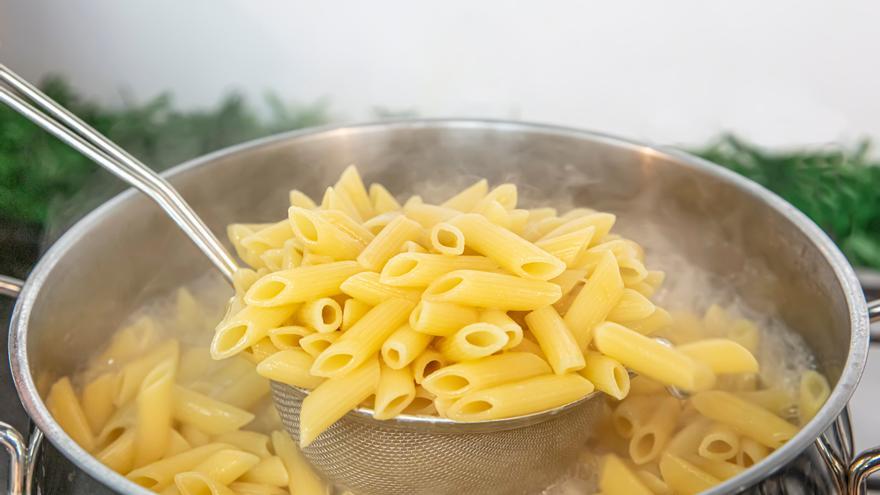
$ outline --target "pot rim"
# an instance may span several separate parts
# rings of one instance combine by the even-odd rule
[[[759,463],[761,469],[750,469],[706,491],[704,495],[717,495],[745,490],[790,462],[832,424],[845,408],[859,381],[866,362],[869,343],[869,323],[866,303],[857,278],[850,264],[829,237],[803,213],[768,189],[727,169],[685,152],[662,146],[651,145],[603,133],[547,124],[491,119],[436,118],[432,119],[405,119],[357,124],[338,124],[291,131],[250,141],[218,150],[175,166],[162,174],[167,179],[218,159],[295,140],[318,139],[336,134],[365,134],[397,128],[448,128],[457,129],[478,128],[545,133],[602,143],[659,157],[665,157],[686,166],[700,170],[737,187],[781,214],[810,239],[831,267],[845,295],[850,315],[851,337],[849,351],[839,379],[826,403],[815,417],[786,444]],[[10,324],[9,354],[13,380],[24,408],[40,430],[68,459],[94,479],[119,492],[146,495],[153,493],[106,467],[72,440],[52,417],[38,392],[30,370],[27,352],[27,331],[30,314],[41,288],[56,265],[64,255],[93,225],[119,205],[140,193],[130,188],[96,208],[77,222],[55,242],[39,261],[24,285],[15,306]]]

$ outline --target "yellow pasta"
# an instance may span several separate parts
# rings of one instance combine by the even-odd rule
[[[403,325],[388,337],[382,345],[381,350],[381,355],[384,363],[392,369],[401,369],[407,366],[411,363],[428,348],[432,340],[432,336],[424,333],[414,331],[410,325]]]
[[[614,410],[611,417],[612,426],[621,438],[628,439],[632,437],[636,429],[641,428],[650,419],[650,415],[654,412],[654,407],[657,401],[655,397],[635,396],[630,396],[621,402]]]
[[[505,311],[497,309],[486,309],[481,311],[479,317],[481,321],[495,325],[502,329],[508,337],[508,341],[503,348],[505,350],[510,349],[519,345],[523,339],[523,330],[519,323],[513,320]]]
[[[152,369],[161,362],[170,359],[176,359],[179,355],[179,343],[173,339],[167,341],[150,352],[126,364],[120,371],[116,383],[114,398],[114,404],[118,407],[132,400],[136,395],[143,380]]]
[[[316,358],[311,370],[312,375],[324,377],[335,377],[344,375],[377,354],[385,340],[397,329],[406,322],[415,304],[403,299],[389,299],[373,307],[366,315]]]
[[[481,203],[496,201],[502,205],[506,210],[512,210],[516,207],[518,199],[518,194],[516,186],[513,184],[508,183],[499,185],[494,188],[481,199],[474,207],[475,211],[480,208]]]
[[[296,315],[297,320],[320,333],[330,333],[340,328],[342,321],[342,309],[336,301],[328,297],[325,297],[304,303],[298,308]]]
[[[769,455],[770,451],[766,446],[750,438],[742,438],[741,441],[740,450],[737,454],[736,459],[736,463],[741,466],[747,468],[759,462]]]
[[[630,458],[637,464],[641,465],[658,459],[672,436],[680,413],[680,406],[676,398],[666,397],[655,402],[650,416],[634,426],[633,433],[629,446]]]
[[[358,221],[364,221],[358,210],[347,195],[339,192],[333,187],[328,187],[325,190],[321,203],[321,209],[325,211],[330,211],[335,210],[340,211]]]
[[[375,395],[373,418],[378,419],[390,419],[400,414],[415,399],[415,385],[412,370],[408,367],[396,369],[380,363],[380,376]]]
[[[464,362],[444,367],[430,374],[422,381],[422,385],[426,390],[439,397],[448,398],[457,398],[471,392],[507,383],[550,373],[551,369],[544,360],[530,353],[518,352],[507,352],[499,355],[490,356],[484,359]]]
[[[775,449],[794,436],[797,432],[798,428],[759,406],[746,402],[730,393],[721,391],[708,391],[698,393],[691,398],[692,403],[702,415],[721,423],[726,424],[740,433],[763,445]]]
[[[583,229],[548,239],[536,242],[535,245],[564,262],[568,268],[572,268],[583,252],[585,252],[595,233],[595,227],[590,226]]]
[[[406,216],[426,229],[431,229],[436,225],[447,221],[461,213],[458,211],[440,206],[431,205],[418,201],[408,201],[403,207],[403,211]]]
[[[343,306],[341,329],[346,332],[349,329],[358,321],[370,310],[372,306],[364,302],[353,298],[351,298],[346,300]]]
[[[65,432],[85,450],[91,452],[96,448],[96,441],[85,414],[68,378],[64,377],[53,384],[46,399],[46,405],[50,412]]]
[[[313,357],[316,357],[326,350],[331,345],[337,341],[342,334],[341,332],[334,332],[324,334],[316,333],[306,336],[300,339],[300,348]]]
[[[417,357],[412,364],[414,379],[417,384],[422,384],[425,378],[435,371],[445,366],[449,363],[444,356],[435,350],[428,349]]]
[[[578,374],[557,375],[549,374],[534,377],[524,380],[505,384],[469,393],[458,400],[447,410],[447,417],[459,421],[476,421],[505,418],[533,413],[562,406],[582,398],[594,390],[592,384]]]
[[[81,398],[81,403],[82,409],[92,432],[100,431],[114,412],[115,407],[113,402],[117,376],[113,373],[108,372],[97,377],[84,386]],[[207,357],[207,352],[203,354]]]
[[[588,351],[584,356],[585,366],[577,372],[591,382],[597,389],[618,400],[621,400],[629,394],[630,388],[630,379],[629,374],[625,367],[615,360],[598,352]]]
[[[731,340],[721,339],[707,339],[678,346],[677,350],[694,359],[707,365],[717,374],[728,373],[756,373],[758,369],[758,362],[746,348]]]
[[[260,362],[256,369],[259,375],[271,380],[302,388],[311,389],[319,385],[324,379],[310,375],[310,369],[314,362],[314,358],[301,349],[288,349],[273,354]]]
[[[241,450],[255,455],[262,458],[272,455],[270,449],[270,440],[269,436],[258,432],[242,430],[230,432],[214,437],[216,442],[229,444]]]
[[[563,320],[552,306],[545,306],[529,313],[525,318],[528,326],[541,348],[548,361],[556,374],[561,375],[582,369],[585,365],[584,357],[579,346],[571,332]]]
[[[437,349],[448,361],[457,362],[483,358],[501,350],[508,342],[508,335],[498,326],[483,322],[477,322],[466,326],[448,337],[441,338],[437,344]]]
[[[313,200],[307,195],[298,190],[294,189],[289,192],[289,200],[290,206],[296,206],[309,209],[315,209],[317,206]]]
[[[567,221],[543,235],[540,240],[545,240],[587,228],[592,227],[596,230],[592,239],[599,240],[606,236],[616,221],[615,215],[607,213],[591,213]]]
[[[660,307],[656,307],[653,313],[646,318],[641,320],[626,322],[626,327],[644,335],[653,335],[663,331],[669,327],[672,323],[672,317],[667,311]]]
[[[341,293],[340,287],[344,281],[353,275],[361,272],[365,269],[353,261],[342,261],[320,265],[301,267],[272,273],[256,281],[250,288],[245,296],[245,302],[249,305],[265,307],[276,307],[309,301],[317,298],[334,296]]]
[[[423,299],[427,301],[447,302],[489,308],[526,311],[535,309],[552,304],[561,297],[561,290],[557,284],[536,280],[530,280],[510,275],[470,270],[456,270],[436,279],[428,287],[423,294]]]
[[[791,391],[780,388],[770,388],[761,390],[736,392],[736,396],[746,401],[760,406],[778,416],[785,417],[790,415],[796,410],[798,400]]]
[[[488,191],[488,183],[485,179],[481,179],[458,193],[444,202],[441,206],[463,212],[470,212],[477,204],[481,200],[485,197]]]
[[[380,275],[375,272],[361,272],[350,277],[341,284],[341,288],[342,292],[351,297],[362,301],[372,306],[375,306],[390,298],[397,298],[409,300],[415,302],[419,300],[420,294],[418,290],[405,288],[395,287],[385,284],[380,281]]]
[[[739,451],[740,446],[739,439],[739,435],[729,427],[721,424],[713,424],[705,433],[697,449],[697,453],[703,458],[712,460],[725,461],[734,458]]]
[[[482,216],[491,223],[508,231],[512,232],[511,225],[510,212],[496,200],[490,200],[486,202],[483,202],[472,211]]]
[[[736,342],[743,346],[753,354],[756,353],[760,342],[760,336],[759,331],[756,325],[750,321],[745,319],[738,319],[731,324],[728,329],[726,335],[727,338]]]
[[[161,490],[173,482],[176,474],[182,472],[189,471],[213,454],[221,450],[230,448],[230,446],[220,443],[213,443],[204,445],[174,456],[165,458],[129,472],[125,477],[139,485],[154,491]]]
[[[343,172],[334,187],[336,192],[345,196],[358,212],[361,218],[368,219],[374,215],[372,202],[357,169],[354,165],[349,165]]]
[[[251,252],[243,246],[242,241],[247,237],[253,234],[255,230],[252,225],[242,224],[231,224],[227,226],[227,236],[234,248],[239,258],[252,267],[257,268],[263,265],[258,253]]]
[[[673,454],[665,453],[662,457],[660,463],[660,470],[664,480],[675,492],[684,495],[695,495],[708,489],[722,481],[712,476],[681,458]]]
[[[217,329],[211,344],[211,355],[216,359],[221,359],[233,356],[266,337],[271,329],[280,326],[286,320],[293,315],[296,309],[296,305],[272,307],[247,306],[229,319],[222,323]]]
[[[492,271],[498,268],[495,262],[483,256],[447,256],[435,254],[419,253],[401,253],[390,259],[382,269],[380,276],[380,281],[385,284],[397,287],[406,287],[417,288],[426,287],[439,277],[455,270],[469,270]]]
[[[229,485],[229,487],[236,495],[288,495],[295,492],[288,489],[270,485],[242,482],[234,482]]]
[[[300,341],[302,338],[315,333],[315,330],[301,326],[284,326],[272,329],[268,333],[269,340],[277,349],[282,350],[300,347]]]
[[[399,217],[404,216],[398,211],[392,211],[380,214],[364,222],[363,227],[374,236],[380,233],[386,226]]]
[[[235,495],[231,489],[208,476],[198,472],[183,472],[178,474],[173,478],[178,491],[182,495]]]
[[[382,269],[391,257],[399,252],[404,242],[411,241],[417,241],[424,236],[424,232],[420,225],[404,216],[399,216],[382,229],[357,257],[357,261],[367,269],[376,272]]]
[[[279,248],[283,246],[284,242],[293,237],[293,232],[289,221],[285,220],[259,229],[241,239],[241,244],[242,248],[248,251],[250,255],[261,255],[269,250]]]
[[[374,356],[367,359],[361,364],[349,372],[326,380],[317,387],[303,400],[300,418],[300,446],[305,447],[312,443],[314,439],[344,415],[376,392],[380,374],[378,359]]]
[[[203,474],[223,485],[228,485],[259,464],[261,459],[256,455],[239,450],[228,448],[229,449],[218,450],[193,467],[191,471]]]
[[[428,301],[423,300],[416,305],[409,317],[409,324],[413,330],[429,335],[440,336],[450,336],[465,326],[475,322],[479,319],[480,312],[475,308],[458,304]]]
[[[374,183],[370,185],[369,194],[374,213],[377,215],[400,210],[401,206],[389,191],[383,186],[377,183]]]
[[[259,460],[259,463],[254,466],[240,478],[241,481],[276,486],[287,486],[290,482],[288,472],[283,463],[281,458],[277,456],[271,456]]]
[[[457,227],[449,223],[441,222],[433,226],[430,231],[429,240],[434,251],[443,255],[452,256],[463,255],[465,248],[465,237],[461,230]]]
[[[288,472],[289,483],[288,488],[289,493],[299,495],[327,495],[329,492],[328,488],[304,458],[298,448],[286,433],[275,430],[272,434],[272,442],[275,453],[281,458]]]
[[[635,473],[626,466],[622,460],[613,454],[610,454],[603,457],[600,471],[598,487],[603,495],[655,495]]]
[[[625,287],[618,302],[607,315],[607,319],[611,321],[626,324],[627,322],[643,320],[653,314],[656,310],[656,306],[644,296],[636,291]]]
[[[828,383],[824,376],[816,371],[808,370],[802,374],[799,389],[799,417],[802,425],[810,421],[817,413],[825,403],[830,394],[830,388]]]
[[[463,214],[447,222],[457,228],[465,235],[465,245],[492,259],[502,267],[515,274],[524,278],[545,281],[556,277],[566,269],[565,263],[540,248],[511,232],[490,222],[484,217],[474,214]]]
[[[169,446],[172,427],[172,417],[174,397],[174,385],[177,361],[174,357],[160,363],[147,375],[142,383],[136,399],[137,417],[135,429],[135,449],[134,464],[137,468],[162,458]]]
[[[294,234],[301,243],[313,253],[329,256],[339,260],[355,258],[363,249],[365,245],[362,241],[352,236],[339,226],[332,223],[314,211],[296,207],[290,207],[289,212],[290,223],[293,227]]]
[[[236,430],[253,420],[254,414],[216,400],[202,394],[176,386],[174,392],[173,414],[175,419],[184,424],[190,424],[209,434],[216,435]]]
[[[564,320],[581,349],[585,350],[591,340],[593,328],[605,319],[621,298],[624,289],[616,259],[610,253],[606,253],[587,280],[585,285],[572,302],[568,310],[564,316]]]
[[[734,463],[721,460],[715,460],[693,455],[682,456],[682,458],[704,472],[721,480],[726,480],[735,476],[743,472],[745,468]]]
[[[135,438],[136,434],[134,429],[128,429],[98,452],[95,456],[101,463],[119,473],[126,473],[132,470],[135,451]]]
[[[675,386],[688,391],[706,390],[714,384],[715,376],[707,366],[694,360],[678,351],[615,323],[606,322],[597,326],[595,330],[594,343],[600,352],[613,358],[632,370],[665,384]]]
[[[415,415],[438,415],[439,411],[436,406],[436,402],[438,398],[420,386],[417,385],[415,398],[403,412],[404,414]]]

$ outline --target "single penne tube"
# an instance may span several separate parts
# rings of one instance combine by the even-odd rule
[[[349,201],[357,210],[362,219],[367,219],[373,216],[374,212],[372,202],[359,173],[357,169],[354,165],[349,165],[343,172],[334,186],[336,192],[345,196]]]
[[[294,493],[298,495],[329,495],[329,488],[320,478],[298,448],[289,435],[282,431],[273,431],[271,437],[274,451],[281,459],[288,473],[289,482],[287,494]]]
[[[745,401],[728,392],[720,391],[706,391],[694,395],[691,399],[692,403],[703,416],[731,427],[742,435],[773,449],[777,448],[797,434],[798,428],[790,423],[759,406]]]
[[[655,471],[650,471],[646,469],[643,469],[636,471],[636,475],[643,484],[655,495],[672,495],[672,491],[666,483],[661,479],[659,472],[659,468],[656,468]]]
[[[739,434],[726,425],[714,423],[705,432],[697,449],[697,454],[703,458],[713,460],[726,461],[735,458],[740,447]]]
[[[481,321],[495,325],[502,329],[508,335],[508,341],[503,348],[505,350],[510,349],[519,345],[523,339],[523,330],[519,323],[512,319],[505,311],[498,309],[485,309],[480,312],[479,319]]]
[[[194,447],[200,447],[212,443],[212,436],[204,432],[197,427],[191,424],[181,424],[178,428],[178,430],[188,443]]]
[[[294,234],[289,221],[285,220],[267,226],[255,231],[241,239],[241,244],[243,248],[256,255],[260,255],[269,250],[282,247],[285,241],[293,237]]]
[[[558,216],[558,213],[556,209],[551,207],[541,207],[526,210],[529,214],[528,221],[531,224],[542,220],[548,218],[554,218]]]
[[[582,369],[585,365],[584,356],[578,344],[562,318],[552,306],[545,306],[529,313],[525,318],[527,324],[531,332],[535,337],[548,361],[556,374],[561,375]]]
[[[643,320],[655,312],[656,306],[643,295],[632,289],[624,288],[620,298],[616,304],[607,315],[607,320],[625,324],[631,321],[636,321]]]
[[[342,332],[338,332],[326,333],[327,334],[316,333],[309,335],[300,339],[300,348],[313,357],[316,357],[326,350],[331,345],[337,341],[342,334]]]
[[[815,416],[825,403],[830,395],[830,387],[826,378],[821,374],[812,370],[807,370],[801,376],[798,397],[798,405],[799,417],[801,425],[805,425]]]
[[[608,454],[602,457],[598,485],[602,495],[655,495],[644,483],[640,477],[623,462],[620,458],[613,454]]]
[[[529,214],[528,210],[522,209],[514,209],[508,212],[509,224],[509,230],[520,236],[524,233],[527,225]]]
[[[135,453],[135,438],[136,434],[134,429],[128,429],[99,451],[95,456],[100,462],[118,473],[123,474],[127,473],[132,470],[133,461]]]
[[[314,358],[301,349],[288,349],[276,353],[266,358],[258,364],[256,370],[259,375],[271,380],[306,389],[312,389],[318,386],[324,379],[310,375],[310,369],[314,362]]]
[[[502,350],[509,340],[507,334],[498,326],[483,322],[477,322],[464,327],[450,336],[439,339],[437,343],[437,349],[448,361],[457,362],[473,360],[485,357]]]
[[[497,270],[498,266],[494,261],[482,256],[447,256],[438,254],[416,253],[401,253],[394,256],[385,264],[380,274],[380,282],[392,286],[417,288],[426,287],[437,278],[455,270],[468,270],[491,271]]]
[[[331,257],[338,260],[352,259],[356,257],[365,246],[362,242],[346,232],[343,228],[332,223],[315,211],[291,206],[289,210],[289,219],[296,237],[310,252]]]
[[[340,294],[342,283],[353,275],[361,272],[365,269],[353,261],[342,261],[310,266],[299,267],[289,270],[284,270],[269,274],[256,281],[248,290],[244,299],[248,305],[262,307],[276,307],[305,302],[324,297],[328,297]]]
[[[743,472],[745,468],[732,462],[714,459],[709,459],[696,455],[686,455],[681,458],[710,475],[715,477],[723,481],[731,478]]]
[[[385,265],[394,255],[398,254],[404,242],[409,241],[418,241],[424,237],[424,231],[419,224],[404,216],[399,216],[386,225],[364,249],[357,257],[357,261],[368,270],[376,272],[382,270]]]
[[[481,313],[475,308],[458,304],[422,300],[415,306],[409,317],[409,325],[415,331],[428,335],[445,337],[453,334],[465,326],[478,321]]]
[[[591,342],[593,327],[605,320],[607,316],[617,304],[622,296],[624,289],[616,259],[610,253],[606,253],[587,280],[584,286],[572,302],[565,315],[564,319],[581,349],[586,351],[586,346]]]
[[[522,235],[526,239],[532,242],[535,242],[544,237],[546,234],[567,222],[566,220],[558,217],[548,217],[528,223]]]
[[[254,415],[251,413],[191,390],[176,385],[174,391],[173,414],[174,419],[183,424],[190,424],[211,435],[218,435],[239,429],[254,419]]]
[[[626,322],[626,326],[632,330],[644,335],[653,335],[665,330],[672,324],[672,318],[667,311],[659,307],[655,307],[655,310],[646,318],[639,320]]]
[[[114,394],[114,404],[119,407],[135,398],[140,386],[141,382],[152,369],[161,362],[172,358],[176,359],[179,355],[179,342],[174,339],[169,339],[148,353],[129,362],[119,371]]]
[[[421,354],[413,361],[412,366],[415,383],[422,384],[425,378],[448,364],[447,359],[441,354],[435,350],[429,348]]]
[[[83,388],[81,399],[82,410],[85,415],[92,432],[99,432],[116,409],[113,402],[117,377],[117,373],[107,372],[98,376],[86,384]]]
[[[562,273],[566,268],[565,263],[535,245],[504,228],[494,224],[481,215],[473,214],[463,214],[447,222],[456,227],[464,234],[466,246],[492,259],[502,267],[514,274],[528,279],[544,281],[552,279]]]
[[[510,183],[505,183],[497,186],[489,192],[474,206],[474,210],[480,209],[481,205],[492,201],[496,201],[508,210],[512,210],[516,208],[518,197],[518,192],[516,186]]]
[[[456,270],[438,278],[430,284],[423,294],[423,299],[427,301],[447,302],[487,308],[528,311],[552,304],[561,297],[561,291],[558,285],[548,282],[526,279],[506,274],[469,270]]]
[[[502,354],[490,356],[483,359],[459,363],[444,367],[427,376],[422,382],[423,387],[436,396],[446,398],[457,398],[471,392],[511,382],[526,379],[534,376],[550,374],[552,370],[544,360],[532,354],[523,352],[507,352]]]
[[[145,378],[141,384],[136,400],[135,447],[134,467],[140,467],[155,461],[163,457],[168,449],[172,430],[172,419],[174,396],[174,388],[177,360],[174,356],[159,363]]]
[[[754,356],[744,347],[734,341],[725,339],[707,339],[677,346],[676,349],[695,360],[703,363],[710,367],[715,374],[722,374],[757,373],[759,369],[758,363]]]
[[[412,362],[427,349],[433,338],[432,336],[424,333],[414,331],[409,324],[400,327],[386,339],[381,348],[381,354],[383,362],[389,367],[393,369],[401,369],[408,366]]]
[[[369,189],[369,194],[375,215],[379,215],[400,210],[401,206],[391,193],[383,186],[377,183],[372,183]]]
[[[712,423],[711,421],[698,415],[697,417],[689,422],[684,424],[671,438],[666,447],[667,452],[680,456],[694,455],[697,451],[706,431],[711,427]],[[683,411],[681,417],[686,416],[686,411]]]
[[[621,277],[626,287],[630,287],[641,283],[646,279],[648,272],[643,263],[638,259],[634,257],[626,257],[624,258],[619,258],[618,262],[620,269]]]
[[[372,307],[372,306],[367,303],[354,298],[348,298],[343,305],[341,327],[342,331],[346,331],[349,329],[367,313]]]
[[[592,243],[595,244],[603,239],[609,232],[616,220],[616,216],[609,213],[596,212],[570,219],[561,218],[564,222],[543,235],[539,240],[546,240],[590,227],[595,229]]]
[[[404,409],[403,414],[414,415],[420,415],[435,416],[439,414],[438,410],[435,405],[437,397],[430,393],[420,386],[416,386],[416,396],[406,409]]]
[[[594,331],[594,344],[601,353],[616,360],[628,368],[664,384],[674,386],[687,391],[708,390],[715,382],[715,376],[709,367],[693,359],[681,352],[615,323],[605,322],[598,325]]]
[[[524,337],[520,344],[510,349],[511,352],[524,352],[532,354],[540,358],[546,362],[547,359],[539,345],[534,341]]]
[[[141,317],[131,324],[123,328],[114,334],[106,348],[101,352],[89,360],[89,368],[94,369],[110,369],[110,364],[120,364],[127,363],[136,357],[141,356],[158,342],[159,336],[157,325],[154,319],[147,317]]]
[[[295,317],[299,322],[315,330],[320,333],[330,333],[340,328],[342,321],[342,309],[339,304],[333,298],[325,297],[303,303],[296,312]]]
[[[382,420],[391,419],[402,413],[415,398],[415,384],[411,368],[407,367],[395,369],[380,362],[380,376],[375,395],[373,418]]]
[[[349,372],[326,380],[317,387],[303,400],[300,418],[300,447],[305,447],[312,443],[320,434],[347,413],[376,392],[380,374],[378,360],[374,354]]]
[[[128,479],[141,486],[154,491],[160,491],[173,482],[175,475],[181,472],[191,471],[192,469],[217,451],[230,448],[228,444],[216,443],[210,443],[174,456],[168,457],[142,467],[133,470],[126,475]]]
[[[363,223],[363,227],[369,231],[373,236],[377,235],[390,223],[397,218],[404,215],[398,211],[392,211],[387,213],[379,214]]]
[[[583,229],[548,239],[536,242],[535,245],[561,260],[570,268],[573,267],[579,256],[587,249],[592,238],[595,233],[595,227],[590,226]]]
[[[469,393],[457,400],[447,411],[447,417],[459,421],[477,421],[515,417],[556,408],[580,399],[592,392],[594,388],[590,382],[576,374],[560,375],[546,374]]]
[[[245,482],[264,484],[274,486],[288,486],[290,481],[288,472],[281,458],[277,456],[272,456],[258,460],[260,461],[238,479]]]
[[[409,201],[403,207],[403,213],[410,219],[416,222],[424,228],[429,229],[440,223],[445,222],[456,216],[460,215],[460,212],[449,208],[413,201]]]
[[[254,233],[256,229],[252,226],[247,224],[231,224],[227,226],[226,234],[236,253],[241,260],[251,267],[258,268],[262,266],[262,261],[259,256],[259,253],[254,253],[244,247],[241,241]]]
[[[313,200],[309,196],[302,192],[298,190],[294,189],[289,192],[289,200],[290,206],[296,206],[309,209],[315,209],[317,206]]]
[[[618,400],[622,400],[629,394],[630,388],[630,380],[629,373],[623,365],[615,360],[598,352],[589,351],[584,355],[585,366],[577,372],[594,384],[597,389]]]
[[[427,249],[417,242],[411,241],[407,241],[402,244],[400,252],[403,253],[428,253]]]
[[[629,446],[629,452],[631,460],[640,466],[659,459],[674,432],[681,409],[677,399],[670,397],[666,397],[656,401],[651,414],[645,422],[635,427]]]
[[[737,319],[729,327],[725,337],[738,343],[747,349],[753,354],[756,354],[760,341],[760,331],[754,323],[745,319]]]
[[[510,212],[496,200],[490,200],[490,201],[482,203],[472,211],[475,213],[481,215],[487,219],[490,222],[509,231],[511,225]]]
[[[654,408],[658,401],[657,397],[643,396],[630,396],[617,405],[611,416],[611,422],[614,429],[622,438],[629,439],[633,436],[636,430],[642,428],[649,420]]]
[[[49,411],[65,432],[86,451],[93,452],[96,447],[96,439],[90,428],[88,420],[75,393],[68,377],[63,377],[54,383],[50,389],[46,399],[46,405]]]
[[[236,495],[231,489],[212,478],[202,473],[193,471],[182,472],[174,476],[174,482],[177,489],[181,495]]]
[[[770,388],[760,390],[735,392],[736,396],[746,401],[760,406],[778,416],[783,417],[790,417],[798,408],[798,400],[792,392],[783,388]]]
[[[271,307],[247,306],[236,314],[218,326],[211,343],[211,354],[214,359],[224,359],[239,353],[267,336],[271,329],[281,326],[283,322],[291,317],[297,308],[297,304],[292,305]]]
[[[440,254],[448,256],[458,256],[463,254],[465,249],[465,237],[462,231],[454,225],[445,222],[441,222],[433,226],[430,231],[429,239],[433,250]]]
[[[488,183],[485,179],[481,179],[474,183],[453,196],[440,205],[441,206],[463,212],[469,212],[476,206],[479,201],[485,197],[488,191]]]
[[[721,480],[707,473],[680,457],[670,453],[664,453],[661,458],[659,465],[662,476],[664,480],[675,493],[679,493],[683,495],[695,495],[711,488],[721,482]]]
[[[366,225],[353,218],[344,212],[339,210],[324,210],[319,212],[320,217],[341,230],[365,246],[371,242],[375,235]]]
[[[764,445],[749,438],[741,438],[740,450],[737,454],[736,459],[737,464],[745,468],[751,467],[759,462],[769,455],[770,449]]]
[[[191,469],[192,471],[201,473],[223,485],[227,485],[234,481],[259,464],[261,460],[257,455],[233,448],[229,448],[216,451]]]
[[[584,283],[586,280],[586,270],[582,269],[568,269],[555,278],[549,281],[560,286],[563,296],[570,294],[578,285]]]
[[[343,282],[340,287],[343,293],[351,297],[362,301],[372,306],[376,306],[381,303],[391,298],[397,298],[412,301],[414,304],[419,300],[420,294],[419,290],[391,286],[385,284],[380,281],[380,275],[375,272],[361,272],[350,277]]]
[[[271,439],[268,435],[253,431],[239,430],[217,436],[214,440],[217,442],[229,444],[242,451],[250,453],[262,458],[264,458],[272,455],[270,448]]]
[[[267,357],[281,350],[272,343],[271,339],[267,336],[253,344],[240,354],[254,364],[258,363]]]
[[[337,191],[336,191],[334,187],[327,187],[322,198],[321,205],[321,209],[325,211],[336,210],[343,212],[347,215],[358,221],[362,221],[364,220],[357,209],[348,196]]]
[[[341,376],[360,366],[364,362],[376,355],[387,338],[397,329],[406,322],[415,303],[404,299],[389,299],[378,304],[350,329],[341,335],[338,340],[317,356],[311,369],[311,375],[322,377],[330,377]]]
[[[296,325],[291,326],[283,326],[269,330],[268,335],[271,343],[279,350],[291,349],[300,347],[300,341],[302,338],[315,333],[314,329]]]

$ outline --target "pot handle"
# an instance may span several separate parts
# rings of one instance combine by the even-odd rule
[[[8,474],[7,493],[14,495],[22,495],[30,493],[35,458],[40,446],[43,437],[41,431],[35,428],[31,434],[29,443],[26,442],[24,436],[15,428],[7,423],[0,421],[0,443],[6,450],[10,458]],[[0,295],[12,298],[16,298],[22,289],[24,282],[16,278],[0,275]]]
[[[862,495],[866,493],[866,483],[869,476],[880,469],[880,447],[875,447],[858,454],[849,465],[847,472],[848,495]],[[871,323],[876,323],[880,322],[880,299],[868,302],[868,313]],[[870,334],[870,341],[872,345],[880,345],[880,327],[875,330],[872,328]]]

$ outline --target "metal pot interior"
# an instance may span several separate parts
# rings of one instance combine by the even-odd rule
[[[460,121],[421,121],[350,127],[285,135],[220,152],[174,169],[168,177],[215,232],[223,233],[226,223],[276,221],[286,213],[288,191],[295,187],[318,199],[347,164],[356,163],[367,181],[381,182],[403,199],[416,192],[428,198],[445,194],[482,176],[493,182],[511,181],[520,186],[521,201],[528,206],[584,206],[616,213],[620,230],[645,245],[650,263],[656,250],[675,250],[694,265],[719,277],[755,311],[773,311],[804,338],[831,382],[839,384],[824,411],[794,444],[804,444],[826,427],[848,399],[865,359],[867,322],[862,299],[852,272],[833,244],[799,213],[762,189],[730,173],[688,157],[593,134],[557,128],[494,122]],[[29,389],[76,369],[86,356],[102,346],[125,317],[153,297],[212,269],[188,240],[146,197],[128,191],[82,220],[53,247],[35,271],[19,303],[15,322],[12,359],[19,368],[27,360],[27,370],[19,369],[18,385],[28,410],[53,443],[71,453],[68,440]],[[79,463],[99,479],[134,488],[107,469],[93,463]],[[647,225],[653,226],[651,235],[641,236]],[[669,270],[668,280],[682,275]]]

